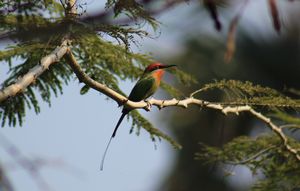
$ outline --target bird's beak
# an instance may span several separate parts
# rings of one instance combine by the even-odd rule
[[[161,65],[159,68],[161,69],[173,67],[178,67],[175,65]]]

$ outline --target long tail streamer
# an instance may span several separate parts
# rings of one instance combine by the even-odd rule
[[[102,158],[100,169],[102,172],[104,165],[104,163],[106,155],[107,152],[109,147],[112,140],[115,136],[119,126],[120,126],[121,123],[124,118],[128,112],[123,112],[113,132],[112,136],[111,136],[104,152]]]

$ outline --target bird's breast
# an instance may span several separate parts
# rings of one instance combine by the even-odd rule
[[[156,79],[156,83],[159,83],[157,84],[158,86],[164,74],[164,70],[158,70],[154,72],[152,76]]]

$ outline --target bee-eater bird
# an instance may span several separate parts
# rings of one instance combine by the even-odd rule
[[[154,94],[159,87],[160,85],[161,80],[164,74],[164,69],[175,66],[177,65],[166,65],[159,63],[155,62],[157,63],[153,63],[146,67],[143,74],[139,80],[137,82],[133,88],[128,98],[128,100],[132,101],[137,102],[144,100],[145,100]],[[102,159],[101,166],[101,170],[103,170],[103,168],[105,157],[111,141],[115,136],[119,126],[124,118],[132,109],[126,108],[126,106],[125,105],[122,111],[122,114],[111,136],[104,153]]]

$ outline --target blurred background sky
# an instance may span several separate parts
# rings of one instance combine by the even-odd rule
[[[125,119],[118,132],[117,137],[113,140],[105,162],[104,171],[99,170],[102,155],[115,125],[121,114],[121,110],[114,101],[106,100],[106,97],[93,90],[82,97],[79,93],[81,85],[75,80],[65,87],[63,95],[53,99],[51,107],[41,101],[41,113],[37,115],[32,111],[28,111],[23,127],[18,127],[13,128],[7,127],[1,129],[1,133],[13,143],[28,158],[41,158],[51,160],[60,159],[64,164],[48,165],[41,169],[43,177],[52,188],[57,191],[70,190],[77,191],[81,190],[140,191],[153,191],[158,189],[174,164],[174,158],[180,151],[174,150],[172,146],[164,141],[157,143],[157,150],[151,140],[149,134],[142,129],[140,136],[129,135],[130,124]],[[182,51],[183,38],[206,34],[213,36],[221,42],[225,44],[228,21],[223,19],[224,27],[221,33],[216,32],[208,13],[204,10],[194,15],[196,3],[183,3],[183,4],[156,17],[162,24],[159,30],[154,33],[149,26],[144,27],[158,38],[152,39],[141,39],[139,47],[132,46],[132,50],[146,53],[150,51],[155,58],[170,57],[177,55]],[[264,37],[280,38],[273,29],[267,6],[259,0],[253,0],[247,8],[240,24],[249,30],[250,36],[252,30]],[[39,190],[35,182],[22,168],[17,166],[8,170],[8,175],[16,190]],[[163,116],[168,112],[164,110],[159,111],[154,107],[150,113],[141,111],[154,125],[170,135],[172,134],[166,121]],[[89,0],[86,8],[89,14],[103,9],[105,1]],[[250,180],[251,176],[245,169],[238,169],[241,178],[237,181],[233,178],[227,180],[243,185]],[[1,162],[5,164],[12,164],[12,158],[0,147]],[[120,84],[121,89],[128,94],[135,83],[128,81]],[[170,98],[160,92],[153,97],[162,98]],[[283,4],[282,8],[293,9],[293,5]],[[226,15],[232,10],[220,10]],[[0,77],[1,81],[5,73],[3,68]]]

